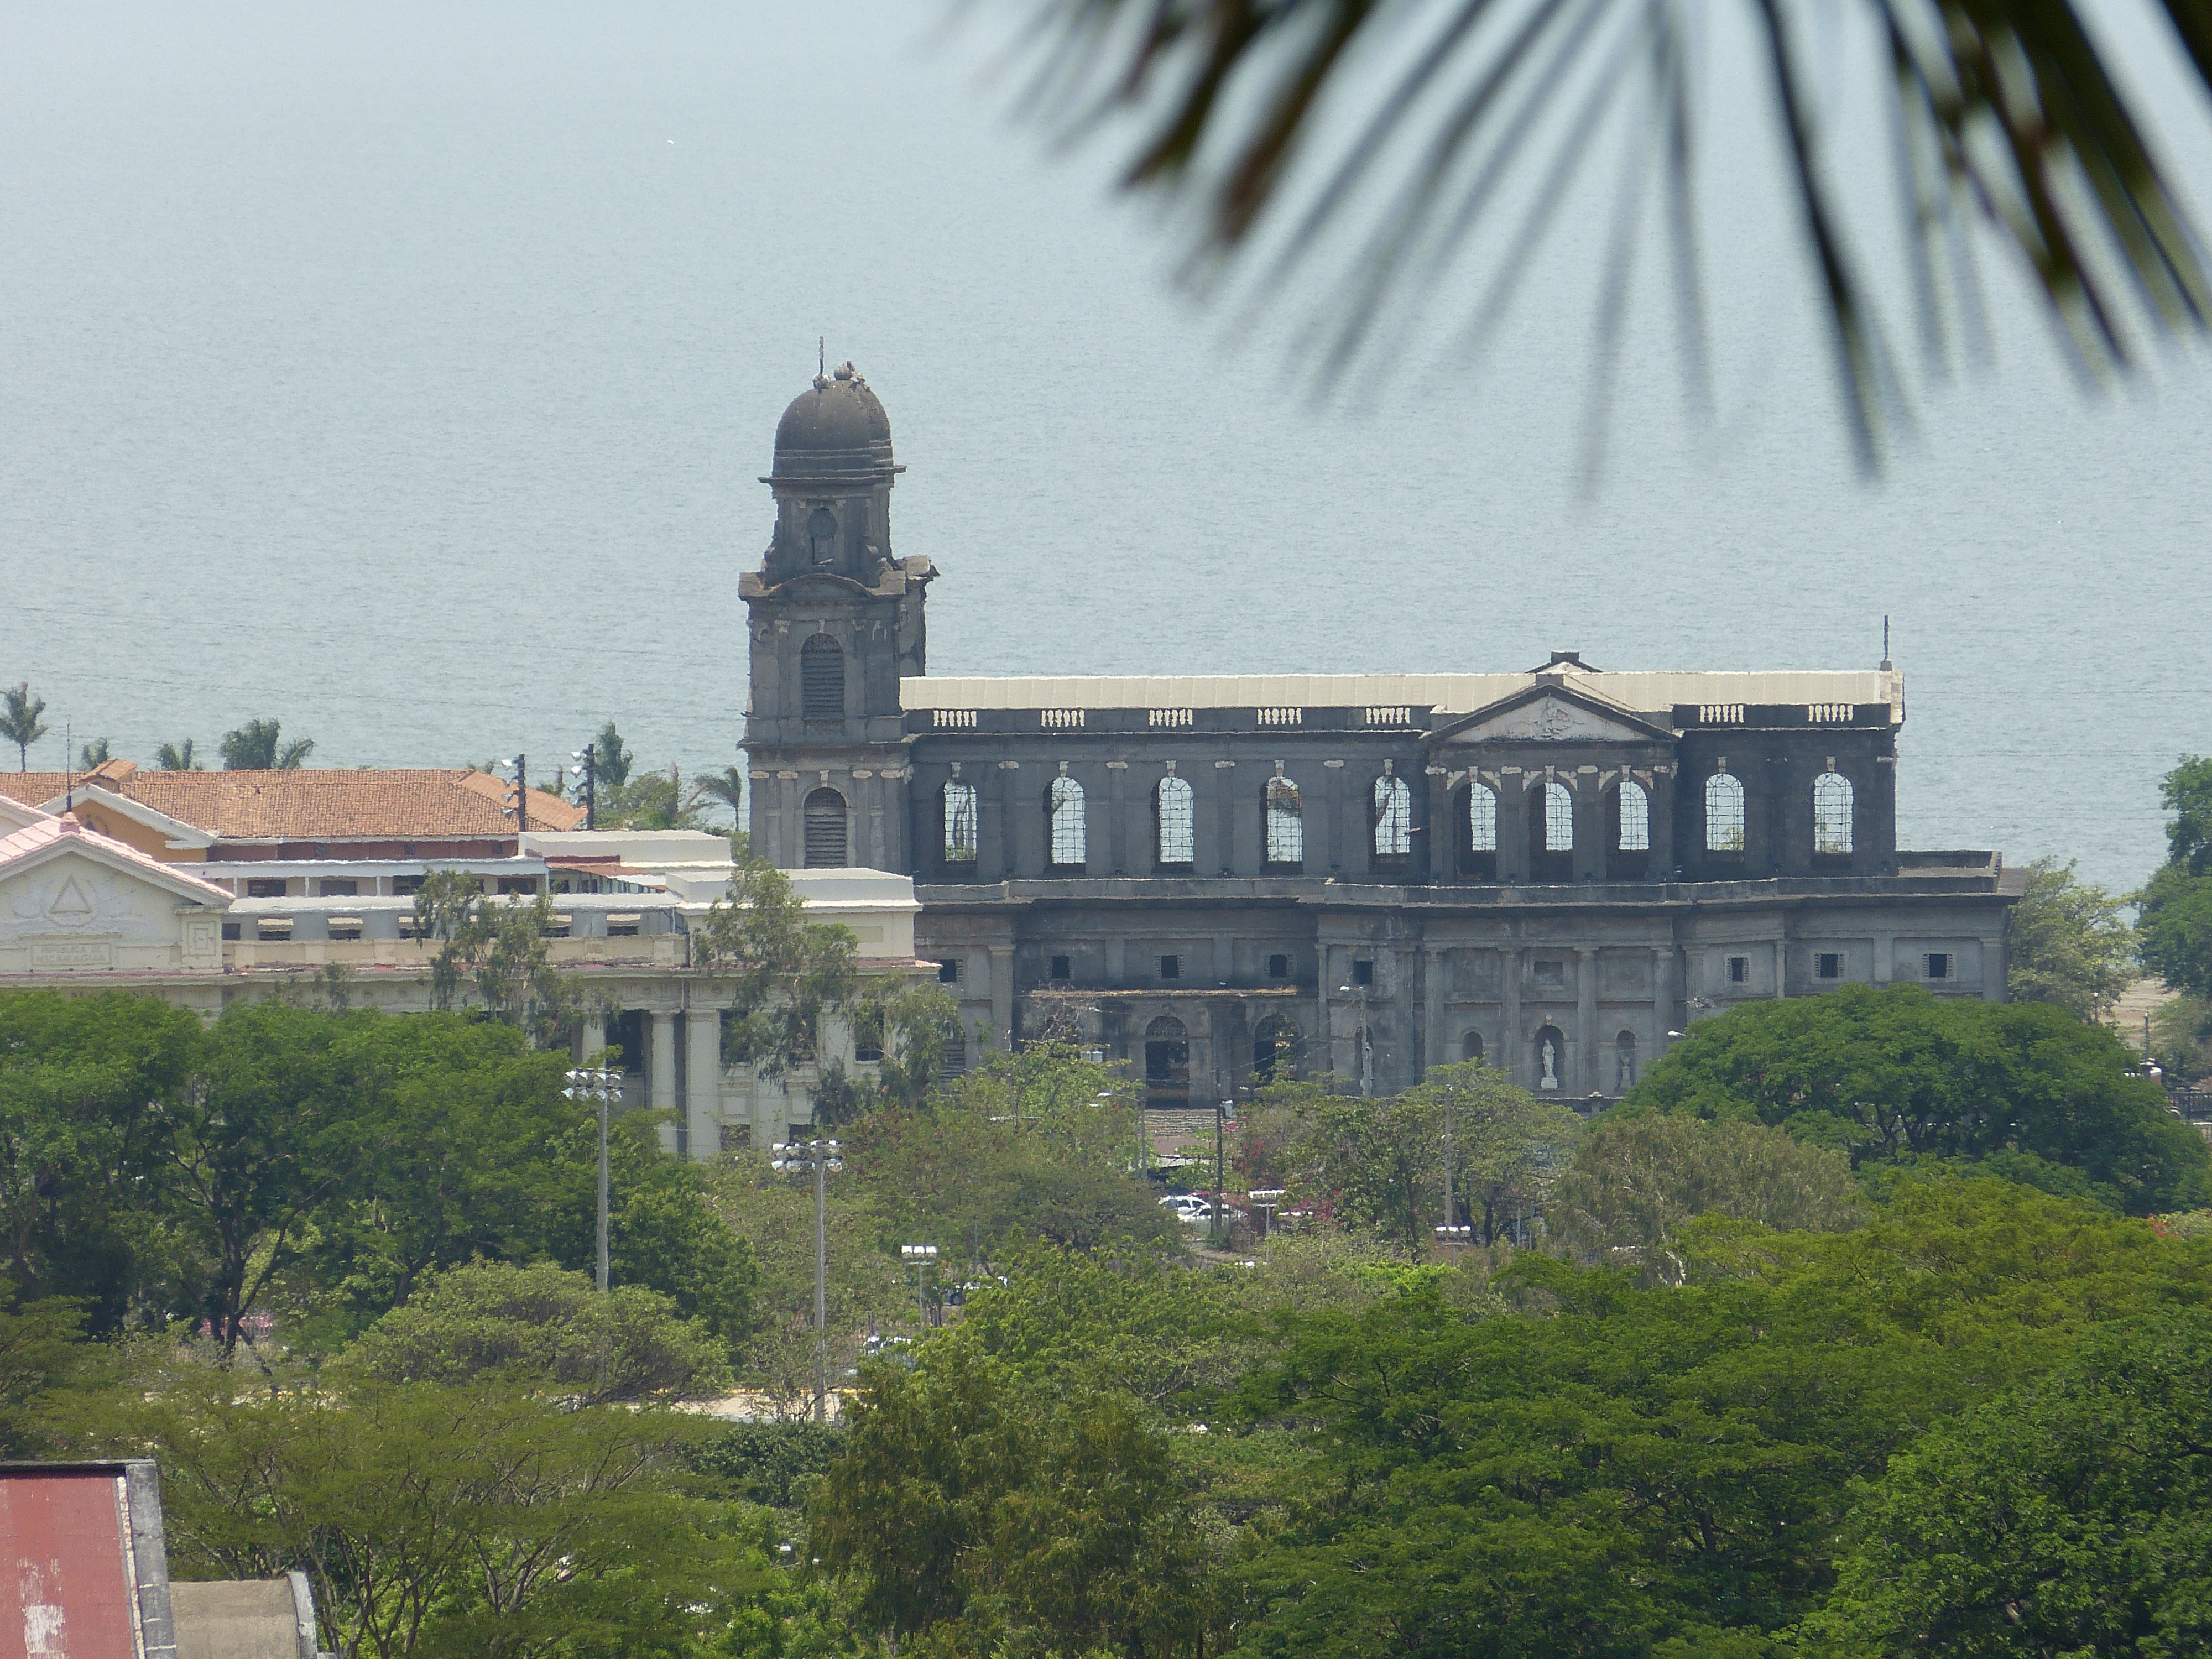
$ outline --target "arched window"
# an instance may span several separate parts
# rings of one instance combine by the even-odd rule
[[[1495,853],[1497,849],[1497,803],[1495,794],[1485,785],[1476,782],[1470,787],[1468,799],[1468,820],[1471,850],[1477,853]]]
[[[1265,795],[1265,838],[1266,862],[1273,867],[1297,866],[1303,860],[1303,823],[1301,794],[1296,783],[1279,774],[1267,782]]]
[[[1483,1040],[1480,1032],[1470,1030],[1464,1034],[1462,1041],[1462,1060],[1468,1062],[1479,1062],[1483,1060],[1485,1052]]]
[[[811,562],[818,567],[830,565],[835,562],[838,525],[836,516],[827,507],[817,507],[809,516],[806,531]]]
[[[1408,787],[1403,780],[1388,773],[1376,780],[1373,790],[1373,850],[1376,857],[1393,858],[1408,855],[1411,847],[1411,799]]]
[[[1573,804],[1572,794],[1565,784],[1552,780],[1545,785],[1544,849],[1554,853],[1571,852],[1574,846]]]
[[[1638,782],[1624,779],[1616,793],[1614,849],[1624,852],[1647,852],[1650,848],[1650,818],[1648,794]]]
[[[946,863],[974,863],[978,856],[978,796],[975,786],[955,779],[943,787],[943,857]]]
[[[1619,1032],[1615,1044],[1616,1063],[1616,1094],[1625,1096],[1635,1085],[1637,1074],[1637,1039],[1632,1032],[1625,1030]]]
[[[1193,789],[1187,781],[1170,774],[1162,779],[1156,788],[1156,861],[1163,866],[1188,866],[1194,863],[1194,811]]]
[[[845,655],[838,641],[829,635],[817,633],[806,640],[801,650],[800,671],[803,717],[808,720],[842,720],[846,712]]]
[[[1277,1014],[1266,1018],[1255,1029],[1252,1067],[1255,1081],[1264,1083],[1279,1079],[1287,1080],[1295,1075],[1303,1043],[1297,1026],[1286,1018]]]
[[[1746,845],[1744,793],[1740,781],[1724,770],[1717,772],[1707,780],[1705,789],[1705,843],[1708,852],[1741,854]]]
[[[1079,869],[1088,863],[1085,793],[1079,783],[1064,773],[1052,781],[1048,795],[1050,863],[1058,869]]]
[[[825,787],[811,791],[804,801],[804,866],[809,868],[844,867],[848,863],[848,806],[844,797],[835,789]]]
[[[1145,1073],[1148,1100],[1152,1103],[1186,1103],[1189,1088],[1189,1058],[1187,1030],[1182,1022],[1171,1016],[1164,1016],[1152,1021],[1146,1029],[1145,1044]]]
[[[1821,775],[1814,782],[1813,792],[1814,819],[1814,852],[1822,855],[1848,855],[1853,851],[1853,817],[1854,791],[1847,776],[1831,770]]]

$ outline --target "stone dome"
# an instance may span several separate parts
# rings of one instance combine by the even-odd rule
[[[888,475],[895,471],[890,425],[883,404],[849,362],[830,375],[820,376],[787,407],[777,428],[772,479],[858,480]]]

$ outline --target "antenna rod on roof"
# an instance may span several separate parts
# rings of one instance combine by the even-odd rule
[[[826,335],[817,337],[817,376],[826,374]]]
[[[1885,613],[1883,623],[1883,640],[1881,668],[1883,672],[1890,672],[1893,668],[1890,644],[1890,617]]]
[[[65,762],[65,814],[73,812],[74,757],[73,738],[73,723],[65,720],[64,758]]]

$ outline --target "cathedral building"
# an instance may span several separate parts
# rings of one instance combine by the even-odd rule
[[[926,658],[930,560],[894,553],[889,504],[898,467],[884,405],[848,363],[799,393],[778,425],[770,486],[777,517],[763,566],[740,580],[750,623],[750,826],[755,849],[788,869],[864,866],[911,876],[921,906],[915,940],[962,1007],[952,1065],[989,1046],[1061,1035],[1140,1066],[1155,1103],[1206,1105],[1273,1075],[1334,1073],[1346,1088],[1389,1093],[1442,1062],[1483,1059],[1544,1095],[1583,1103],[1617,1097],[1690,1021],[1741,1000],[1905,980],[1942,994],[2003,999],[2007,919],[2021,884],[1994,852],[1900,851],[1894,828],[1904,678],[1893,668],[1770,672],[1608,672],[1563,651],[1525,672],[1123,678],[929,678]]]

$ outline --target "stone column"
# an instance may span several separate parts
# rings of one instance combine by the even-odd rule
[[[1582,1051],[1580,1093],[1586,1095],[1601,1088],[1601,1067],[1603,1046],[1598,1010],[1598,952],[1594,947],[1577,948],[1577,1042]]]
[[[685,1112],[689,1156],[696,1162],[710,1159],[719,1152],[723,1075],[720,1052],[720,1024],[719,1010],[695,1006],[686,1014]]]
[[[1001,869],[999,878],[1008,879],[1029,873],[1023,862],[1023,838],[1019,831],[1018,799],[1022,781],[1018,762],[998,763],[997,781],[1000,799]]]
[[[1334,982],[1331,976],[1330,946],[1325,940],[1316,940],[1318,971],[1316,1018],[1310,1054],[1316,1066],[1322,1071],[1334,1071],[1334,1057],[1331,1024],[1331,998]]]
[[[653,1010],[648,1014],[649,1028],[647,1064],[648,1105],[654,1110],[672,1110],[677,1107],[677,1050],[674,1012]],[[659,1131],[664,1151],[678,1152],[677,1127],[664,1123]]]
[[[1778,1000],[1786,996],[1786,921],[1784,922],[1785,936],[1776,939],[1773,945],[1775,981],[1775,997]]]
[[[1013,1015],[1013,945],[1008,944],[988,945],[989,991],[995,1043],[1006,1046],[1011,1052]]]
[[[1234,829],[1237,784],[1233,775],[1236,762],[1219,759],[1214,763],[1218,843],[1213,850],[1218,860],[1213,867],[1224,872],[1236,869]],[[1197,874],[1206,874],[1206,860],[1201,858],[1196,866]]]
[[[1502,1019],[1498,1066],[1515,1083],[1525,1083],[1522,1074],[1522,1017],[1521,1013],[1522,951],[1518,946],[1509,945],[1500,950]]]
[[[1108,776],[1109,843],[1108,848],[1111,872],[1117,876],[1127,873],[1130,868],[1127,854],[1128,836],[1128,815],[1126,785],[1128,763],[1119,761],[1105,762]]]
[[[1672,1028],[1671,1012],[1673,1001],[1671,983],[1674,952],[1671,947],[1656,947],[1652,952],[1652,992],[1654,1030],[1653,1057],[1664,1054],[1668,1046],[1666,1033]]]
[[[1448,1062],[1451,1059],[1443,1027],[1443,999],[1445,969],[1443,947],[1436,945],[1423,946],[1424,993],[1423,1049],[1417,1077],[1425,1075],[1428,1069]]]
[[[1893,978],[1894,963],[1894,936],[1893,933],[1882,932],[1875,934],[1873,945],[1872,982],[1877,986],[1887,985]]]
[[[588,1064],[593,1056],[606,1045],[606,1035],[603,1016],[595,1006],[585,1014],[582,1024],[581,1043],[581,1061]]]

